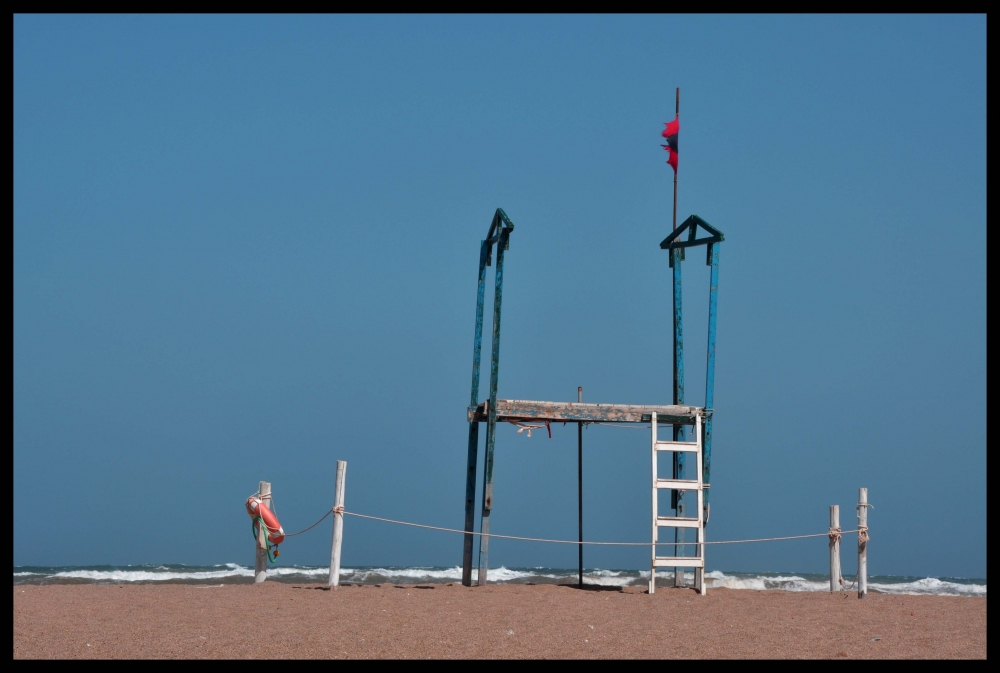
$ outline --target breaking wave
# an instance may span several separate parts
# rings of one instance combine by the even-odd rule
[[[213,566],[158,565],[66,567],[14,567],[13,584],[118,584],[122,583],[227,584],[249,583],[253,581],[253,569],[239,564],[229,563]],[[740,590],[777,590],[807,592],[821,592],[830,590],[827,576],[814,574],[742,573],[716,571],[706,572],[707,588],[724,588]],[[868,583],[869,591],[876,593],[986,597],[986,579],[879,576],[871,576]],[[351,584],[440,584],[461,582],[461,567],[372,567],[341,568],[341,582]],[[577,570],[546,568],[507,568],[502,566],[489,571],[489,582],[495,583],[542,584],[576,583]],[[603,569],[587,569],[584,574],[585,584],[613,587],[647,586],[650,571]],[[271,566],[267,572],[269,580],[289,583],[324,582],[328,575],[328,568],[316,566]],[[668,571],[657,571],[658,585],[673,585],[673,574]],[[473,569],[473,581],[478,580],[478,572]],[[689,583],[692,575],[689,570],[686,576]]]

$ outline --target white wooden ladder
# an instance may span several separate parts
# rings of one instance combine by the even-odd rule
[[[696,416],[695,433],[696,442],[661,441],[657,439],[657,416],[654,411],[651,416],[652,489],[652,521],[651,572],[649,586],[649,594],[654,593],[656,572],[657,567],[695,568],[695,587],[702,595],[706,594],[704,575],[704,541],[702,416]],[[658,532],[660,527],[691,528],[696,529],[696,556],[657,556]],[[696,470],[696,479],[659,479],[657,472],[657,457],[659,452],[690,452],[695,454]],[[696,491],[697,495],[696,517],[660,516],[658,512],[658,493],[662,490]]]

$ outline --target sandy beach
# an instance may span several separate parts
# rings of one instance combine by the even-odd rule
[[[475,589],[451,585],[344,586],[334,592],[321,585],[268,583],[260,585],[14,585],[14,658],[712,658],[986,658],[986,598],[873,594],[859,601],[854,593],[838,594],[716,589],[704,598],[687,589],[659,589],[652,597],[639,588],[582,590],[561,585],[498,585]]]

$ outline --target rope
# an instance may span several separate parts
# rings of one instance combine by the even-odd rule
[[[774,541],[820,537],[825,537],[829,535],[829,533],[818,533],[805,535],[778,537],[740,540],[720,541],[711,541],[700,543],[705,545],[720,544],[747,543],[754,542]],[[858,532],[857,530],[843,532],[843,534],[848,534]]]
[[[344,512],[343,506],[337,506],[327,511],[320,519],[310,526],[302,530],[295,533],[285,534],[286,538],[302,534],[313,528],[327,518],[331,513],[336,514],[343,514]]]
[[[273,556],[271,551],[272,547],[268,538],[269,530],[261,517],[258,517],[252,521],[252,533],[255,540],[259,543],[260,531],[261,530],[265,533],[263,534],[267,556],[271,563],[276,563],[276,559],[280,554],[276,545],[273,547],[274,551]]]
[[[833,545],[840,542],[842,534],[840,527],[831,527],[828,535],[830,539],[830,544]]]
[[[580,544],[610,546],[649,546],[652,542],[603,542],[547,539],[486,533],[426,525],[361,514],[344,510],[344,514],[362,518],[426,529],[488,537],[526,541],[579,545]],[[687,546],[742,543],[786,540],[828,536],[829,532],[804,535],[754,539],[720,541],[675,543]],[[845,532],[844,534],[859,532],[855,530]],[[674,543],[660,543],[664,544],[676,544]]]
[[[461,530],[407,522],[346,511],[342,513],[352,516],[420,528],[495,538],[540,542],[570,544],[577,545],[581,544],[615,546],[649,546],[650,542],[596,542],[561,540],[536,538],[495,534]]]
[[[333,509],[331,508],[320,519],[310,526],[302,530],[295,533],[285,534],[286,538],[299,535],[315,527],[324,520],[332,513],[333,513]]]

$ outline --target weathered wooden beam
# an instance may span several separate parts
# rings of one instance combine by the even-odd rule
[[[335,588],[339,587],[339,579],[341,563],[341,556],[343,533],[343,512],[345,497],[346,470],[347,462],[338,460],[336,466],[336,473],[333,530],[328,585]]]
[[[867,542],[869,538],[867,530],[868,530],[867,509],[869,507],[868,500],[868,488],[859,488],[858,517],[858,572],[857,581],[858,599],[866,597],[868,592],[867,581]]]
[[[830,540],[829,544],[830,552],[830,592],[841,592],[842,578],[840,558],[840,536],[839,505],[830,505]]]
[[[615,423],[627,423],[650,422],[651,414],[655,412],[659,423],[683,424],[694,424],[696,417],[703,412],[702,408],[680,405],[640,405],[583,403],[497,399],[496,421],[604,422]],[[470,407],[467,412],[467,422],[488,422],[488,402],[480,403],[475,409]]]

